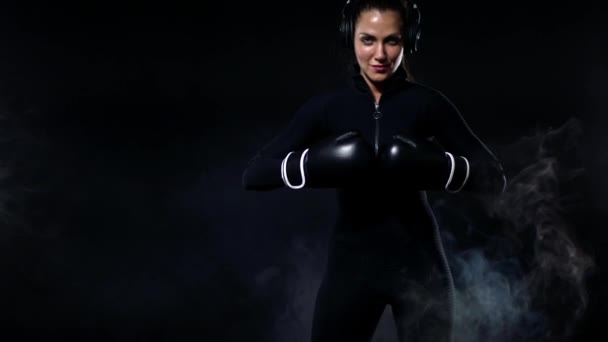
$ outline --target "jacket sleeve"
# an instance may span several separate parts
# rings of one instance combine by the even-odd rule
[[[309,146],[314,142],[320,139],[324,136],[325,123],[325,109],[326,97],[321,95],[317,95],[312,97],[299,107],[286,126],[271,140],[261,147],[253,157],[249,159],[248,163],[242,175],[242,186],[245,190],[262,191],[272,190],[283,187],[284,185],[281,175],[281,165],[282,161],[289,152],[302,150]]]
[[[462,165],[463,157],[468,161],[469,167],[468,177],[462,177],[453,180],[458,184],[456,186],[452,185],[448,188],[458,188],[466,178],[461,190],[480,194],[499,195],[505,191],[507,181],[500,161],[494,154],[474,133],[456,107],[450,100],[438,91],[437,96],[428,106],[426,123],[430,134],[435,137],[438,142],[446,152],[450,152]]]

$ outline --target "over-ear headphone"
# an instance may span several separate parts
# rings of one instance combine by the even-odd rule
[[[411,55],[418,50],[418,44],[421,34],[421,14],[417,4],[410,0],[407,0],[405,9],[406,17],[405,19],[406,25],[404,45],[408,50]],[[344,45],[348,48],[353,48],[354,33],[355,27],[355,20],[351,3],[357,2],[357,0],[347,0],[347,1],[343,8],[339,26],[339,30],[341,34]]]

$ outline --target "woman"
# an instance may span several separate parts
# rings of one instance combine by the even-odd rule
[[[414,4],[398,0],[361,0],[348,2],[344,8],[341,29],[348,47],[352,49],[356,62],[352,82],[343,88],[318,94],[301,106],[285,129],[261,149],[250,161],[243,174],[243,185],[246,190],[265,191],[287,186],[293,189],[312,188],[336,188],[339,210],[332,237],[326,272],[317,296],[312,333],[312,341],[370,341],[386,305],[391,305],[400,341],[449,341],[450,337],[453,294],[453,282],[434,217],[427,200],[426,190],[436,190],[452,192],[469,191],[490,194],[501,194],[506,182],[500,163],[469,128],[462,117],[446,97],[436,90],[412,81],[403,51],[415,52],[418,35],[419,12]]]

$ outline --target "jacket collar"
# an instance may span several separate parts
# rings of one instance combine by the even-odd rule
[[[387,83],[385,88],[384,93],[388,92],[402,88],[410,83],[407,79],[407,74],[403,68],[399,67],[395,73],[386,81]],[[362,75],[360,74],[360,70],[358,66],[354,66],[351,77],[352,82],[352,86],[362,93],[371,93],[369,86]]]

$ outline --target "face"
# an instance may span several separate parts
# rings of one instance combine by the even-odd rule
[[[368,83],[379,84],[391,77],[400,65],[403,57],[403,38],[400,30],[402,23],[401,18],[398,12],[391,10],[381,11],[374,9],[362,12],[355,25],[354,42],[354,48],[357,61],[362,75]]]

